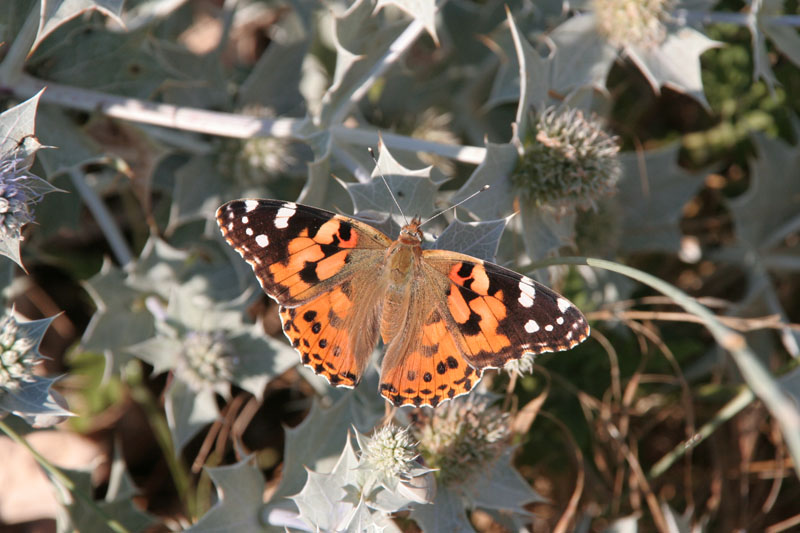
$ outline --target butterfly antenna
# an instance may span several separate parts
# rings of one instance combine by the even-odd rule
[[[375,162],[376,168],[386,187],[394,203],[398,209],[405,222],[406,226],[408,223],[408,221],[388,183],[379,166],[378,161],[371,146],[368,150],[374,162]]]
[[[426,224],[432,220],[449,211],[452,210],[470,200],[479,194],[489,189],[490,185],[486,184],[480,189],[459,202],[443,210],[429,218],[420,224],[420,227]]]

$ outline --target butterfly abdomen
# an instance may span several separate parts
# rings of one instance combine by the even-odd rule
[[[381,321],[381,337],[387,345],[403,327],[406,321],[399,318],[407,316],[414,278],[414,274],[418,269],[418,262],[421,256],[418,242],[409,244],[397,242],[387,249],[385,268],[385,275],[389,278],[383,301]]]

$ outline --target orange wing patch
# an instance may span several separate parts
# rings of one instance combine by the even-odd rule
[[[277,295],[279,301],[293,300],[315,285],[340,273],[347,263],[349,254],[358,244],[358,233],[336,218],[323,223],[311,238],[308,229],[304,229],[288,243],[288,254],[285,261],[277,262],[268,267],[269,276],[280,288]]]
[[[512,340],[500,331],[500,323],[507,318],[508,308],[503,302],[502,289],[490,294],[490,280],[482,264],[458,262],[452,265],[447,277],[456,284],[448,287],[447,304],[452,316],[463,336],[464,347],[469,356],[484,353],[505,353],[512,349]]]
[[[499,368],[509,361],[520,358],[526,353],[538,354],[545,352],[567,350],[589,337],[589,327],[585,318],[575,306],[555,292],[531,279],[497,265],[453,252],[438,250],[426,250],[423,255],[428,266],[445,278],[446,310],[445,318],[463,352],[464,358],[475,368]]]
[[[364,363],[360,363],[350,346],[350,338],[347,331],[344,327],[345,319],[353,309],[353,303],[341,285],[314,300],[294,308],[281,307],[280,312],[284,332],[294,347],[300,352],[302,363],[318,374],[326,378],[332,385],[352,388],[358,383],[364,370]]]
[[[382,396],[397,406],[407,405],[435,407],[441,402],[469,392],[481,378],[482,372],[469,365],[462,356],[456,342],[438,311],[433,311],[421,330],[421,343],[413,350],[401,359],[397,365],[392,368],[383,368],[381,374],[380,392]]]

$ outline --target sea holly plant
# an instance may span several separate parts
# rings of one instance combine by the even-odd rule
[[[84,283],[97,309],[83,334],[82,345],[84,350],[101,352],[106,357],[106,373],[119,373],[131,357],[125,348],[150,338],[154,335],[155,319],[146,307],[147,297],[156,296],[167,302],[172,291],[186,281],[182,275],[190,257],[186,251],[176,249],[157,237],[152,237],[146,244],[137,262],[124,270],[119,268],[107,259],[98,273]]]
[[[380,530],[387,527],[389,531],[400,531],[389,519],[388,514],[407,509],[414,502],[428,502],[435,489],[433,477],[428,475],[430,471],[415,461],[416,451],[414,443],[406,430],[392,426],[384,426],[376,431],[370,438],[356,433],[361,451],[360,457],[355,454],[349,436],[337,462],[330,473],[325,474],[309,471],[307,481],[301,492],[292,498],[296,505],[302,518],[315,530],[350,531]]]
[[[34,128],[36,109],[40,94],[0,114],[0,253],[11,259],[23,269],[20,253],[20,244],[24,237],[22,231],[25,225],[35,221],[35,207],[47,193],[59,190],[46,181],[31,173],[30,169],[36,153],[41,147],[34,135]]]
[[[486,185],[499,186],[499,191],[493,194],[489,204],[479,197],[465,202],[465,206],[480,216],[507,212],[516,207],[519,211],[519,224],[527,230],[520,232],[529,258],[540,259],[555,253],[564,246],[574,245],[576,217],[580,211],[595,210],[598,204],[617,193],[617,187],[622,173],[617,140],[606,132],[599,119],[572,107],[548,107],[540,112],[533,112],[518,143],[495,148],[500,165],[507,170],[499,175],[488,172],[486,167],[478,167],[456,196],[456,200],[462,200]]]
[[[368,526],[380,525],[395,530],[388,518],[389,514],[410,509],[411,515],[425,531],[470,531],[467,510],[479,508],[492,512],[497,511],[521,527],[527,514],[523,505],[543,500],[513,468],[511,458],[509,415],[491,404],[488,398],[456,399],[421,419],[409,429],[390,425],[378,428],[369,436],[355,432],[361,454],[354,453],[349,437],[337,462],[329,473],[309,471],[307,480],[302,490],[292,498],[302,519],[314,530],[359,531]]]
[[[344,185],[353,203],[355,215],[365,213],[391,214],[398,226],[407,223],[401,215],[427,217],[434,211],[434,202],[439,185],[431,177],[432,167],[412,170],[399,163],[385,146],[381,144],[378,160],[374,167],[370,180],[365,183],[345,183]]]
[[[355,216],[370,223],[391,237],[396,237],[401,227],[413,217],[420,217],[424,224],[428,219],[432,220],[431,226],[425,226],[428,240],[423,243],[423,247],[456,251],[491,261],[495,258],[503,230],[508,222],[505,218],[465,222],[455,218],[444,227],[445,218],[438,218],[439,214],[447,211],[451,202],[436,205],[437,192],[444,182],[436,182],[431,175],[432,167],[411,169],[398,162],[386,145],[381,144],[378,159],[369,181],[365,183],[342,183],[353,202]],[[479,192],[489,194],[489,188]],[[438,219],[433,222],[434,215]]]
[[[20,321],[13,310],[6,309],[0,319],[0,419],[10,413],[20,417],[35,426],[46,426],[53,425],[72,415],[67,409],[63,398],[51,388],[56,379],[39,376],[34,371],[35,366],[42,362],[43,357],[38,351],[42,338],[55,317],[31,321]]]
[[[607,132],[600,118],[571,104],[569,100],[557,106],[550,105],[550,92],[554,89],[552,75],[552,58],[544,58],[533,48],[519,28],[512,14],[508,12],[507,17],[519,70],[520,90],[512,138],[507,145],[490,146],[485,160],[456,194],[456,200],[466,200],[468,196],[486,185],[496,188],[490,199],[478,198],[464,203],[479,216],[504,216],[517,209],[520,213],[519,225],[527,230],[520,231],[528,256],[535,260],[557,253],[560,248],[574,244],[576,218],[579,210],[595,209],[602,199],[615,194],[621,172],[618,140]]]
[[[104,434],[120,435],[131,411],[146,411],[174,479],[166,479],[157,452],[136,456],[141,499],[158,517],[177,509],[155,527],[200,531],[239,530],[472,531],[490,520],[511,530],[530,529],[533,512],[552,529],[658,530],[784,528],[793,520],[792,493],[800,452],[795,316],[798,229],[796,115],[784,88],[797,86],[800,49],[796,19],[779,0],[752,1],[747,7],[701,0],[549,0],[531,3],[353,0],[325,5],[313,1],[161,2],[3,0],[0,8],[0,160],[0,252],[7,256],[5,275],[22,263],[34,274],[2,287],[19,310],[41,305],[39,317],[66,309],[61,350],[106,354],[105,376],[122,388],[101,425]],[[516,408],[542,386],[530,357],[506,366],[507,373],[486,372],[477,392],[432,410],[388,410],[376,388],[381,344],[356,390],[335,389],[306,370],[282,336],[275,304],[262,294],[247,264],[224,245],[213,219],[217,206],[238,197],[271,197],[355,215],[394,238],[408,218],[433,216],[478,191],[482,193],[425,225],[425,247],[459,251],[522,271],[526,265],[577,264],[559,288],[590,317],[595,337],[570,354],[537,357],[553,378],[551,392],[539,406],[577,435],[593,483],[569,480],[549,466],[564,464],[564,451],[546,430],[511,435]],[[55,482],[70,490],[58,528],[140,530],[153,522],[126,502],[136,491],[113,471],[106,496],[95,497],[88,473],[69,471]],[[38,358],[38,343],[3,333],[0,410],[29,418],[65,415],[49,380],[24,373]],[[684,169],[684,147],[722,131],[727,115],[763,91],[743,130],[719,142],[720,159]],[[706,438],[722,426],[742,442],[753,442],[751,418],[760,420],[758,446],[742,446],[708,465]],[[180,476],[180,457],[194,455],[204,427],[224,409],[214,454],[199,453],[191,474]],[[669,283],[593,256],[637,264],[723,308],[716,316]],[[743,507],[734,497],[744,486],[749,494],[770,493],[767,505]],[[85,388],[64,382],[75,409],[88,403]],[[752,476],[742,467],[755,461],[775,467],[765,476]],[[720,498],[706,504],[709,479],[720,479]],[[18,333],[49,322],[1,322]],[[147,451],[147,431],[123,442]],[[721,367],[719,352],[730,353],[738,374]],[[505,394],[501,403],[474,396],[487,390]],[[49,196],[50,183],[75,194]],[[707,36],[732,35],[730,47]],[[146,387],[164,403],[141,398]],[[366,147],[378,148],[377,170]]]
[[[156,320],[147,307],[147,299],[154,296],[166,303],[176,289],[187,293],[204,293],[218,301],[244,301],[253,291],[242,292],[244,272],[232,276],[229,270],[219,262],[212,262],[204,259],[213,254],[223,257],[218,241],[193,238],[190,248],[176,248],[157,236],[152,236],[147,240],[136,262],[121,270],[106,258],[98,273],[84,283],[85,289],[97,308],[83,335],[81,344],[84,350],[103,353],[106,359],[106,373],[120,373],[132,355],[125,348],[152,338]],[[246,274],[251,275],[248,268]]]
[[[206,471],[217,488],[217,500],[204,516],[186,530],[193,533],[216,532],[225,530],[242,531],[258,531],[266,527],[269,522],[269,515],[264,509],[262,498],[264,483],[264,476],[256,465],[253,456],[248,456],[234,464],[216,467],[207,467]],[[299,519],[295,518],[293,524],[302,523]]]
[[[703,31],[689,24],[679,11],[687,6],[700,13],[711,7],[711,3],[704,1],[674,2],[670,0],[610,0],[598,1],[584,0],[570,4],[581,12],[565,21],[549,34],[556,48],[553,63],[553,87],[564,94],[578,87],[589,85],[604,88],[607,75],[618,54],[630,59],[639,69],[656,93],[664,86],[686,93],[707,106],[702,87],[700,56],[707,50],[720,44],[705,36]]]
[[[511,177],[511,187],[520,208],[520,223],[527,228],[538,228],[534,231],[521,232],[529,256],[535,259],[551,254],[563,246],[573,244],[577,212],[596,208],[597,203],[616,193],[621,171],[618,156],[618,141],[607,133],[598,119],[584,114],[581,110],[561,107],[544,109],[528,122],[528,128],[522,141],[519,161]]]
[[[148,298],[147,307],[155,317],[155,336],[125,349],[130,353],[152,365],[155,373],[172,372],[172,380],[166,392],[165,407],[168,421],[176,449],[180,449],[207,424],[219,417],[215,394],[229,398],[232,383],[260,398],[267,382],[297,364],[298,359],[294,351],[287,345],[264,335],[256,325],[242,323],[242,309],[221,307],[179,288],[174,291],[165,309],[156,297]]]
[[[347,183],[343,184],[353,203],[355,216],[375,226],[391,237],[396,237],[401,227],[413,217],[420,217],[424,224],[430,218],[433,224],[425,227],[427,241],[422,244],[424,248],[445,249],[467,254],[489,261],[494,261],[507,219],[465,222],[455,218],[445,227],[443,217],[439,219],[438,214],[448,210],[446,203],[437,213],[435,201],[441,182],[437,183],[431,176],[432,167],[411,169],[398,162],[385,145],[380,145],[379,156],[370,180],[366,183]],[[479,193],[489,193],[489,188]],[[433,221],[434,215],[439,220]]]
[[[472,395],[464,399],[458,398],[446,404],[418,422],[413,428],[413,435],[419,441],[418,448],[425,465],[433,469],[438,488],[435,499],[430,506],[416,506],[411,514],[425,531],[462,531],[470,529],[466,510],[477,508],[493,511],[502,511],[521,526],[528,512],[523,508],[528,503],[544,501],[512,466],[511,432],[509,415],[493,405],[488,398]]]
[[[755,19],[748,20],[748,28],[751,33],[753,52],[753,77],[763,79],[774,94],[775,86],[779,83],[772,68],[767,43],[771,42],[790,61],[796,65],[800,65],[800,38],[791,26],[782,23],[781,18],[783,14],[783,3],[779,0],[760,0],[752,2],[751,11]]]

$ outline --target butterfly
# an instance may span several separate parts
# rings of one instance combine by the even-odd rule
[[[539,283],[504,267],[456,252],[422,248],[423,236],[419,217],[406,224],[395,241],[367,223],[313,207],[278,200],[242,199],[228,202],[217,209],[216,218],[225,240],[251,265],[265,293],[278,302],[283,330],[305,365],[335,386],[355,388],[362,376],[380,336],[386,347],[380,374],[379,394],[395,405],[432,406],[469,392],[480,381],[484,369],[497,368],[526,354],[568,350],[589,337],[589,327],[583,314],[567,299]]]

